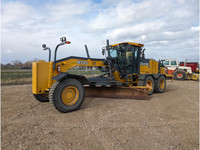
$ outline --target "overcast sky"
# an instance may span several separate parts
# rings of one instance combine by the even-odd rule
[[[48,56],[48,52],[42,50],[41,45],[44,43],[54,51],[55,47],[59,42],[60,37],[65,36],[72,44],[63,46],[58,51],[58,57],[62,58],[70,56],[86,56],[84,44],[87,44],[91,57],[102,58],[101,49],[106,43],[106,39],[109,39],[111,44],[128,41],[138,43],[142,43],[146,49],[146,57],[153,58],[157,60],[162,59],[176,59],[183,62],[186,58],[189,61],[198,61],[199,55],[199,0],[45,0],[2,0],[1,13],[1,60],[3,64],[16,60],[20,60],[23,62],[37,58],[47,60]]]

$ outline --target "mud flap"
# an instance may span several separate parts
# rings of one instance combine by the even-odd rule
[[[119,86],[117,87],[85,87],[85,96],[88,97],[99,97],[108,98],[125,99],[149,99],[148,92],[147,88],[145,87],[123,87]]]

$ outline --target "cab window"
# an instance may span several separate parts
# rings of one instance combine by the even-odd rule
[[[169,61],[163,61],[163,64],[164,66],[169,65]]]
[[[117,57],[117,53],[116,49],[111,49],[110,52],[111,57],[114,57],[112,58]]]
[[[177,65],[176,61],[171,61],[171,65]]]

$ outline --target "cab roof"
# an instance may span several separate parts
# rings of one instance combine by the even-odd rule
[[[129,44],[134,46],[143,47],[145,45],[143,44],[130,42],[121,42],[123,43],[119,43],[111,45],[112,47],[117,46],[121,44]]]

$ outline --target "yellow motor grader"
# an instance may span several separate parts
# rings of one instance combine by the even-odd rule
[[[43,102],[50,101],[54,105],[57,110],[64,113],[76,110],[80,108],[84,100],[85,96],[99,97],[118,98],[126,98],[146,99],[151,93],[156,92],[161,93],[165,91],[166,87],[166,75],[161,73],[160,72],[160,67],[158,62],[152,59],[145,59],[144,54],[143,44],[129,42],[125,42],[111,45],[109,44],[109,40],[107,40],[107,46],[102,49],[102,54],[105,55],[105,59],[90,58],[88,50],[86,44],[85,46],[87,57],[78,57],[72,56],[57,60],[56,57],[58,48],[63,45],[71,43],[64,38],[66,37],[61,38],[61,43],[56,46],[55,51],[54,57],[54,61],[50,61],[51,54],[51,50],[44,44],[42,45],[44,50],[49,50],[49,61],[47,62],[45,61],[33,62],[32,67],[32,92],[37,100]],[[85,66],[96,67],[103,73],[95,77],[86,78],[85,76],[73,74],[68,73],[67,70],[76,66]]]

